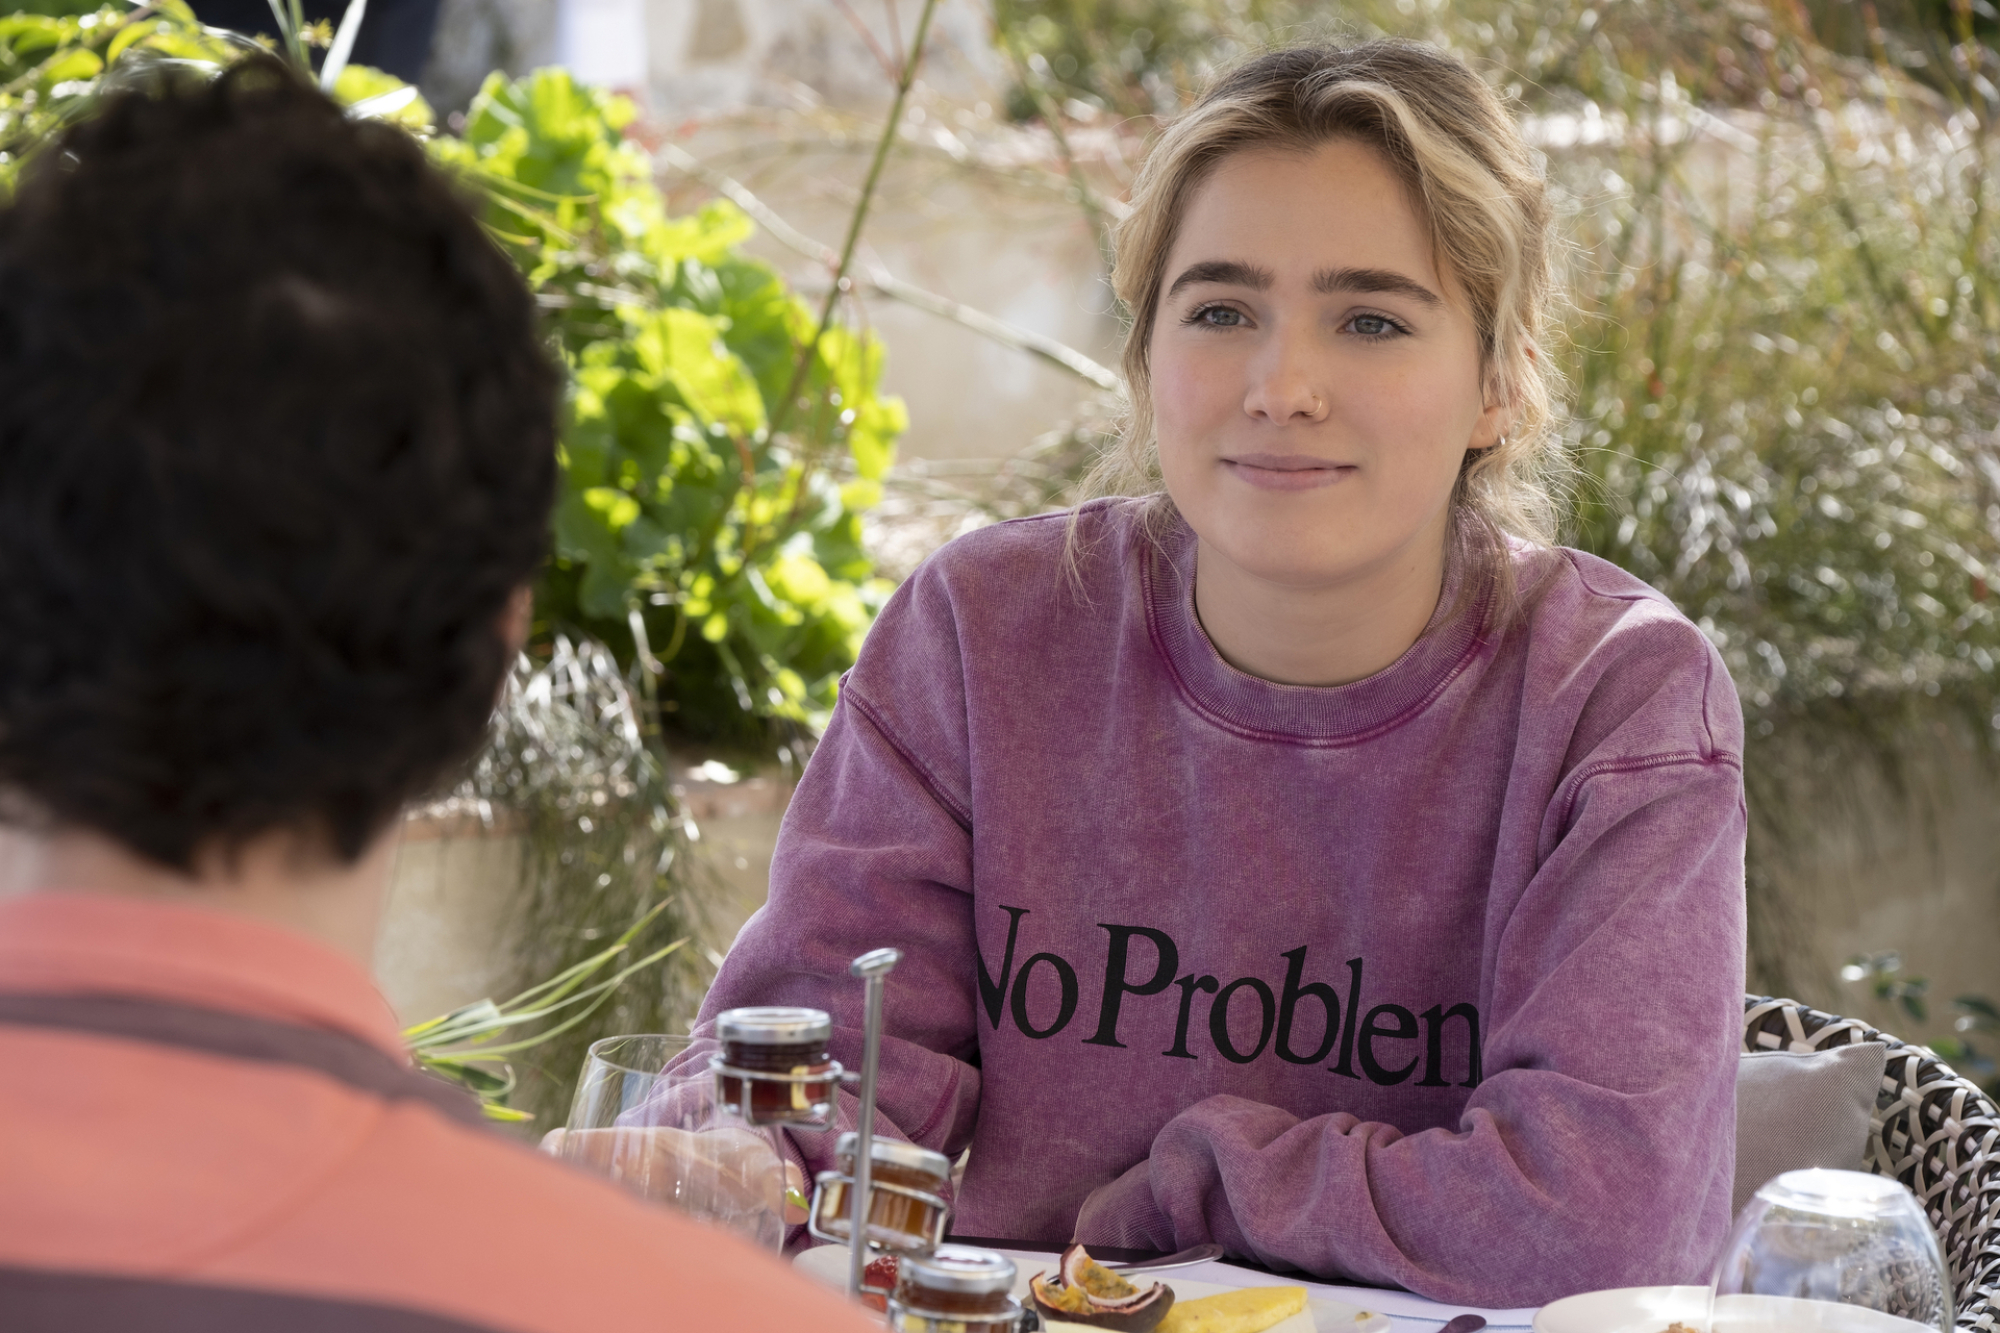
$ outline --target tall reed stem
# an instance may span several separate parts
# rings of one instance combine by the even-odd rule
[[[802,347],[787,390],[776,405],[768,426],[768,434],[774,438],[790,416],[845,288],[853,256],[868,215],[879,180],[899,129],[908,93],[914,83],[937,0],[925,0],[911,47],[902,61],[901,76],[858,201],[811,341]],[[803,497],[809,459],[802,462],[794,508],[795,514]]]

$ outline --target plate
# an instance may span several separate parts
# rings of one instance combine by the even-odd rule
[[[1321,1295],[1308,1286],[1308,1308],[1271,1326],[1267,1333],[1389,1333],[1391,1321],[1382,1314],[1369,1312]],[[794,1266],[802,1273],[827,1286],[844,1291],[849,1269],[849,1252],[845,1246],[827,1245],[803,1251],[794,1258]],[[1173,1288],[1177,1300],[1190,1300],[1233,1290],[1237,1287],[1180,1278],[1171,1269],[1153,1280],[1163,1281]],[[1054,1270],[1056,1255],[1047,1255],[1045,1265],[1011,1254],[1018,1266],[1014,1295],[1025,1303],[1029,1300],[1029,1280],[1036,1274]],[[1044,1326],[1060,1329],[1080,1329],[1084,1326],[1047,1322]],[[1144,1272],[1133,1276],[1145,1278]],[[1087,1333],[1101,1333],[1093,1328]]]
[[[1714,1333],[1929,1333],[1929,1326],[1865,1308],[1826,1301],[1757,1295],[1727,1295],[1716,1298],[1711,1311],[1708,1287],[1680,1286],[1616,1289],[1564,1298],[1541,1309],[1534,1319],[1534,1333],[1662,1333],[1673,1322]]]
[[[1710,1289],[1704,1285],[1623,1288],[1580,1294],[1555,1301],[1538,1311],[1533,1322],[1534,1333],[1662,1333],[1672,1323],[1679,1322],[1698,1329],[1708,1324]]]

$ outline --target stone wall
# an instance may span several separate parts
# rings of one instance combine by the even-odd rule
[[[1908,1040],[1928,1041],[1951,1033],[1953,998],[1966,993],[2000,1000],[2000,771],[1961,730],[1940,723],[1909,731],[1886,769],[1876,757],[1794,740],[1783,760],[1793,774],[1789,808],[1772,812],[1785,832],[1783,856],[1774,856],[1759,935],[1766,959],[1753,961],[1753,982],[1833,1012],[1859,1017]],[[1901,1007],[1874,999],[1869,984],[1842,983],[1838,973],[1851,958],[1886,951],[1902,955],[1904,976],[1928,981],[1928,1021],[1915,1020]]]

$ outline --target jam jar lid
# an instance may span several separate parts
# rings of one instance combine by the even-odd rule
[[[917,1170],[943,1181],[950,1175],[952,1161],[944,1154],[902,1141],[876,1137],[871,1143],[871,1162],[896,1165]],[[853,1161],[858,1135],[850,1131],[840,1135],[836,1143],[836,1157],[848,1163]]]
[[[717,1036],[721,1041],[754,1045],[792,1045],[808,1043],[824,1043],[831,1037],[832,1025],[828,1012],[813,1009],[785,1007],[731,1008],[717,1018]]]
[[[904,1255],[899,1260],[899,1277],[914,1287],[935,1291],[971,1294],[1012,1293],[1017,1271],[1015,1263],[999,1253],[967,1246],[941,1245],[929,1255]]]

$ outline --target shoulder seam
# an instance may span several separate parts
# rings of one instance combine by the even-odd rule
[[[1562,784],[1567,790],[1563,797],[1559,825],[1566,826],[1572,814],[1576,796],[1583,786],[1596,777],[1676,766],[1723,767],[1741,772],[1742,764],[1738,757],[1725,751],[1706,753],[1683,751],[1618,759],[1604,759],[1585,764],[1570,774]]]
[[[1703,728],[1708,750],[1712,754],[1726,753],[1717,745],[1710,711],[1715,682],[1715,671],[1718,655],[1711,643],[1705,659],[1705,673],[1702,697],[1702,714]]]
[[[1565,559],[1571,566],[1585,590],[1593,596],[1618,601],[1633,602],[1661,600],[1672,606],[1671,601],[1647,583],[1642,590],[1630,592],[1618,592],[1598,588],[1591,580],[1582,565],[1576,558],[1580,554],[1586,554],[1567,547],[1560,547]]]
[[[972,827],[972,813],[950,795],[936,776],[898,737],[875,708],[850,683],[841,690],[842,701],[851,703],[870,724],[919,780],[929,794],[968,834]]]

